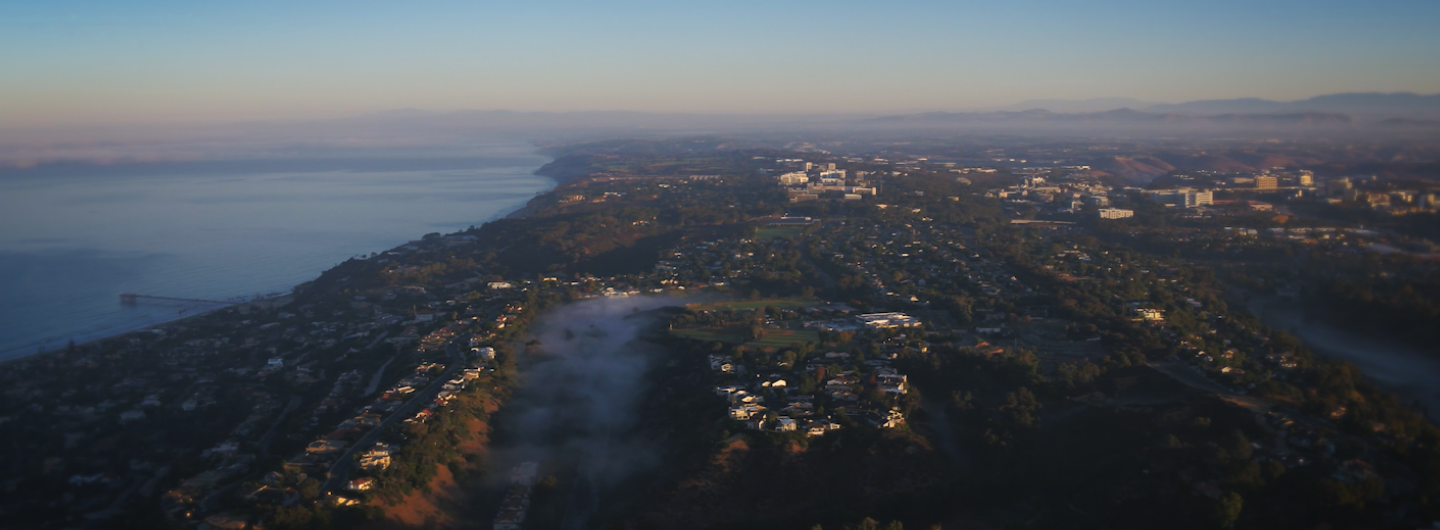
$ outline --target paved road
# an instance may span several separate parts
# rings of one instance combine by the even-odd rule
[[[1223,400],[1257,413],[1273,412],[1312,429],[1335,429],[1335,425],[1326,420],[1282,408],[1281,403],[1265,398],[1240,394],[1234,390],[1211,380],[1184,363],[1172,362],[1170,363],[1147,363],[1147,365],[1192,387],[1215,394]]]
[[[394,360],[394,356],[379,367],[373,376],[371,381],[366,390],[360,395],[365,396],[369,396],[375,393],[380,383],[385,370]]]
[[[384,339],[389,335],[390,331],[388,330],[383,331],[381,335],[374,340],[368,345],[367,345],[365,349],[370,349],[375,347],[380,341]]]
[[[1234,390],[1211,380],[1184,363],[1173,362],[1169,363],[1146,363],[1152,368],[1194,388],[1215,394],[1225,400],[1255,412],[1264,413],[1276,408],[1277,404],[1271,400],[1247,395],[1241,395]]]
[[[269,447],[277,433],[277,431],[284,419],[300,405],[301,401],[300,396],[291,396],[286,408],[278,416],[270,429],[259,440],[258,445],[264,458],[268,458],[272,456],[269,451]]]
[[[218,509],[218,503],[226,494],[245,482],[261,476],[265,471],[261,470],[246,474],[240,478],[224,486],[217,488],[198,503],[203,510],[212,511]],[[301,404],[301,396],[291,396],[286,408],[279,414],[269,430],[260,439],[257,444],[265,459],[270,457],[269,447],[283,420]]]

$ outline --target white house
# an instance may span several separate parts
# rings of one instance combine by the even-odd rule
[[[797,423],[795,420],[788,417],[780,417],[774,427],[774,430],[780,432],[793,432],[797,430]]]

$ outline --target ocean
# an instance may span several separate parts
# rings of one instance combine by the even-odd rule
[[[449,233],[505,216],[554,183],[532,173],[550,160],[526,145],[487,145],[474,156],[447,158],[363,158],[315,160],[263,160],[113,165],[56,165],[0,172],[0,360],[140,329],[218,306],[212,304],[143,300],[133,305],[121,305],[119,293],[203,300],[226,300],[286,291],[350,257],[382,251],[433,232]]]

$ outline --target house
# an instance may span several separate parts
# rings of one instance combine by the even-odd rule
[[[391,463],[391,457],[388,455],[378,456],[380,455],[364,455],[359,461],[359,465],[362,470],[370,471],[383,470],[387,468]]]
[[[734,405],[729,410],[730,419],[741,420],[750,420],[759,415],[763,420],[764,407],[756,405]]]
[[[1138,315],[1140,320],[1151,322],[1164,322],[1165,320],[1163,310],[1151,308],[1137,308],[1133,311]]]
[[[780,417],[774,427],[774,430],[778,432],[793,432],[797,430],[797,423],[794,419],[787,417]]]
[[[371,489],[373,486],[373,479],[369,477],[363,477],[355,479],[348,482],[346,488],[351,491],[365,491]]]
[[[236,453],[240,447],[237,441],[230,440],[221,443],[211,449],[211,453],[225,455]]]
[[[907,393],[906,383],[908,382],[907,376],[899,374],[881,374],[877,376],[877,385],[882,391],[887,393],[902,394]]]
[[[489,282],[487,285],[488,288],[492,290],[502,290],[514,288],[511,283],[503,281],[497,281],[495,282]]]
[[[811,437],[823,435],[828,432],[841,429],[841,425],[827,420],[810,421],[804,427],[806,434]]]
[[[132,410],[121,413],[119,418],[121,423],[125,423],[131,421],[141,420],[146,417],[143,411],[137,410]]]
[[[325,501],[334,506],[340,507],[347,506],[354,506],[360,504],[359,500],[354,498],[338,495],[328,492],[325,494]]]
[[[870,412],[864,413],[864,419],[873,426],[885,428],[894,428],[905,423],[903,415],[898,409],[892,409],[886,413]]]
[[[247,515],[229,514],[220,514],[207,517],[202,526],[222,530],[243,530],[249,527],[249,520],[251,518]]]
[[[307,445],[306,452],[312,454],[327,454],[339,452],[347,445],[346,442],[338,440],[326,440],[317,440]]]

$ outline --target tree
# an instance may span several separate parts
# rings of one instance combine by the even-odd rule
[[[967,412],[973,410],[975,406],[974,399],[972,393],[967,391],[963,393],[957,390],[952,392],[951,399],[951,405],[956,411]]]
[[[855,524],[846,526],[846,530],[880,530],[880,523],[874,519],[868,517]]]
[[[1253,454],[1253,448],[1250,441],[1246,438],[1242,432],[1238,430],[1233,430],[1225,441],[1224,447],[1233,460],[1249,460]]]
[[[1037,420],[1035,413],[1041,406],[1032,392],[1026,387],[1021,387],[1015,391],[1007,393],[1004,401],[999,410],[1005,414],[1008,421],[1016,425],[1027,427],[1033,426]]]
[[[1243,498],[1237,493],[1233,492],[1229,492],[1222,496],[1212,510],[1212,518],[1217,525],[1222,528],[1228,528],[1232,527],[1238,518],[1243,508]]]
[[[763,326],[759,324],[752,324],[749,328],[747,336],[747,340],[760,340],[764,338],[765,334]]]
[[[313,500],[319,496],[321,483],[316,478],[308,478],[298,484],[298,490],[302,498],[306,500]]]
[[[273,525],[280,528],[303,528],[309,525],[312,519],[313,515],[311,510],[303,506],[291,506],[280,508],[274,512],[271,518]]]

